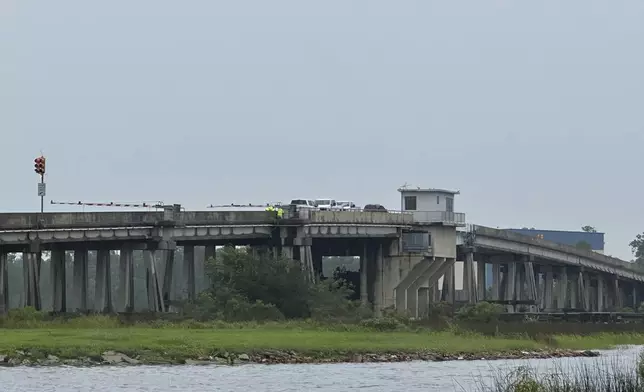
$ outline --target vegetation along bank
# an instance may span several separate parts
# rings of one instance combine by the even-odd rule
[[[0,366],[65,364],[83,366],[107,364],[202,364],[360,362],[423,360],[439,361],[514,358],[542,358],[566,356],[596,356],[594,350],[625,344],[644,344],[644,331],[632,326],[619,333],[609,333],[591,329],[583,333],[583,325],[578,325],[579,333],[561,333],[555,324],[534,328],[535,324],[503,324],[497,319],[502,307],[485,303],[463,308],[454,314],[452,308],[434,307],[431,320],[412,320],[387,311],[384,318],[376,318],[354,298],[354,288],[343,277],[343,271],[338,271],[333,278],[317,283],[306,282],[298,265],[289,260],[256,258],[242,249],[228,248],[216,253],[218,258],[207,261],[206,272],[211,283],[195,302],[176,302],[172,304],[179,311],[173,314],[87,315],[51,315],[30,309],[13,309],[0,320]]]

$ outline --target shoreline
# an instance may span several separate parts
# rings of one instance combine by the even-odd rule
[[[115,351],[105,351],[99,356],[84,356],[76,358],[61,358],[53,353],[42,356],[35,355],[29,350],[18,350],[11,355],[0,355],[0,367],[42,367],[63,366],[80,367],[156,365],[161,366],[195,366],[199,365],[208,366],[233,366],[249,364],[277,365],[282,364],[344,364],[367,363],[387,363],[416,361],[435,362],[458,361],[495,360],[517,360],[567,358],[580,357],[599,357],[600,353],[594,350],[543,349],[534,351],[517,351],[481,353],[460,353],[448,354],[429,351],[365,353],[338,352],[334,354],[310,352],[302,354],[292,350],[265,350],[249,353],[225,353],[214,356],[190,358],[165,358],[154,355],[148,358],[141,355],[131,356]]]

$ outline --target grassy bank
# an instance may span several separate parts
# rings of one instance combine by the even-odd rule
[[[585,336],[565,335],[553,335],[543,339],[536,339],[525,336],[487,336],[460,330],[432,331],[425,328],[413,328],[405,327],[383,332],[383,324],[375,323],[325,325],[309,321],[261,323],[200,323],[189,321],[173,323],[165,321],[147,322],[125,325],[119,319],[106,316],[91,316],[62,320],[42,321],[21,319],[5,320],[1,329],[0,354],[10,356],[17,352],[28,352],[35,357],[57,356],[63,358],[97,357],[106,351],[115,351],[145,360],[162,360],[176,362],[189,358],[202,358],[230,353],[254,355],[273,350],[292,351],[318,359],[340,357],[350,354],[417,353],[426,352],[435,354],[456,355],[470,354],[490,358],[503,353],[530,352],[542,350],[567,349],[583,350],[608,348],[626,344],[644,344],[644,334],[625,334],[604,333]]]

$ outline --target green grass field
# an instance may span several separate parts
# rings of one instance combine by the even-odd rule
[[[420,331],[414,332],[378,332],[361,329],[344,331],[319,328],[305,324],[301,327],[294,323],[283,325],[229,325],[225,327],[208,328],[203,325],[195,328],[179,325],[153,328],[145,325],[131,327],[79,326],[72,324],[23,329],[1,329],[0,354],[11,354],[18,350],[57,355],[63,358],[73,358],[98,355],[108,349],[134,355],[172,359],[193,358],[225,352],[238,353],[260,352],[264,350],[290,350],[319,357],[331,357],[336,353],[432,352],[445,354],[472,353],[490,354],[520,350],[533,350],[553,348],[578,349],[602,349],[624,344],[644,344],[644,334],[611,334],[607,333],[583,337],[556,335],[544,342],[526,338],[485,337],[477,334]]]
[[[317,358],[330,357],[350,353],[414,353],[431,352],[437,354],[481,354],[485,356],[516,351],[532,351],[542,349],[599,349],[628,344],[644,344],[644,333],[602,333],[583,336],[554,334],[532,340],[528,335],[487,336],[454,328],[443,331],[432,331],[426,328],[376,322],[372,324],[327,324],[310,321],[291,321],[264,323],[247,322],[243,323],[210,322],[204,323],[193,321],[173,322],[158,320],[125,324],[116,317],[96,315],[46,320],[37,312],[16,312],[11,316],[0,319],[0,354],[12,356],[17,350],[28,351],[34,356],[51,354],[64,358],[94,357],[109,349],[131,355],[169,360],[180,360],[224,353],[251,353],[271,350],[294,351]],[[383,332],[383,328],[392,328],[392,332]]]

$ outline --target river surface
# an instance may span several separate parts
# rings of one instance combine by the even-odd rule
[[[481,383],[489,385],[494,378],[509,373],[522,366],[527,366],[542,372],[566,372],[585,366],[596,366],[607,365],[609,369],[617,363],[623,368],[633,365],[643,347],[626,347],[602,352],[602,356],[595,358],[574,358],[539,360],[454,361],[446,362],[420,362],[364,364],[275,365],[207,366],[156,366],[80,368],[70,367],[28,367],[0,368],[0,390],[4,392],[13,391],[28,392],[33,391],[44,392],[97,391],[114,392],[118,391],[157,392],[181,391],[272,392],[329,391],[334,392],[358,390],[363,391],[409,392],[418,391],[482,391]]]

